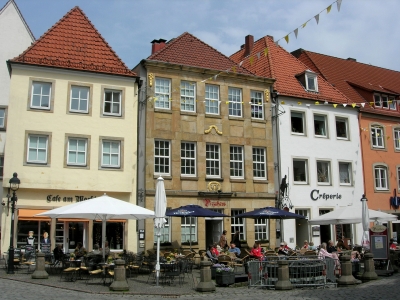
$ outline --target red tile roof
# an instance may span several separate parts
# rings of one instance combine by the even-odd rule
[[[80,8],[77,6],[71,10],[45,33],[32,45],[19,56],[10,61],[14,62],[44,66],[87,71],[117,75],[129,76],[131,77],[136,76],[122,61],[103,38]]]
[[[318,74],[318,92],[307,92],[295,76],[309,69],[309,68],[284,49],[274,43],[273,38],[269,36],[265,36],[254,43],[251,53],[245,58],[245,47],[232,55],[231,58],[238,63],[242,62],[244,67],[254,72],[256,75],[276,79],[274,89],[278,91],[280,95],[299,98],[322,101],[327,101],[333,103],[349,103],[349,99],[325,80]],[[268,53],[265,57],[264,50],[268,48]],[[252,64],[250,58],[250,57],[252,57]]]
[[[146,59],[149,60],[160,61],[175,64],[198,67],[212,70],[223,71],[230,70],[233,66],[237,66],[236,72],[242,74],[254,75],[252,72],[242,67],[238,67],[236,63],[228,57],[218,51],[191,34],[186,32],[178,37],[168,42],[165,47],[151,55]]]
[[[350,59],[343,59],[313,52],[300,49],[293,52],[293,54],[306,64],[313,70],[320,73],[327,80],[336,87],[350,99],[354,103],[367,103],[364,108],[360,108],[361,111],[366,111],[386,115],[395,116],[399,116],[398,112],[380,108],[371,107],[369,103],[373,102],[373,92],[377,92],[391,94],[395,96],[400,94],[400,72],[357,62]],[[367,93],[359,93],[358,88],[367,91]]]

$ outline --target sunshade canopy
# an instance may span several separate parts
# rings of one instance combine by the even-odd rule
[[[305,217],[301,215],[293,213],[273,207],[265,207],[263,208],[262,208],[251,211],[237,215],[235,215],[235,218],[254,218],[279,219],[304,219]]]
[[[209,209],[204,208],[198,205],[194,205],[192,204],[190,205],[182,206],[178,208],[169,210],[167,210],[166,214],[167,216],[178,217],[227,217],[229,216]]]

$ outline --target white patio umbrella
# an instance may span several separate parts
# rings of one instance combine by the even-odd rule
[[[363,233],[361,241],[361,245],[365,248],[368,249],[370,248],[369,233],[368,231],[369,227],[369,221],[370,217],[369,216],[369,212],[367,202],[367,198],[366,200],[365,195],[363,195],[362,199],[361,197],[362,207],[362,221]]]
[[[154,204],[155,210],[155,217],[154,224],[157,231],[157,252],[156,275],[156,285],[159,286],[160,264],[159,260],[160,252],[160,241],[161,229],[166,222],[165,215],[167,202],[164,184],[164,179],[160,176],[157,180],[155,196]]]
[[[357,207],[355,209],[351,209],[354,207],[345,206],[347,207],[341,207],[330,212],[314,218],[307,222],[311,225],[320,225],[343,224],[354,224],[362,222],[362,213],[361,208]],[[372,222],[377,221],[381,222],[394,221],[398,219],[396,215],[389,214],[374,210],[369,209],[369,221]]]
[[[103,261],[105,257],[106,221],[112,219],[130,219],[141,220],[149,218],[154,218],[155,215],[153,211],[147,209],[125,201],[110,197],[105,194],[103,196],[79,202],[44,212],[36,215],[37,216],[47,216],[51,218],[79,218],[95,220],[102,220],[102,239]]]

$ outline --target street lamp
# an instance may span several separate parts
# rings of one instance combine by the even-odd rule
[[[17,200],[16,192],[19,188],[20,181],[17,176],[17,172],[13,172],[13,177],[9,180],[10,188],[13,192],[11,198],[7,201],[11,202],[11,225],[10,238],[10,242],[8,258],[8,265],[7,274],[14,274],[14,237],[14,219],[15,203]],[[9,207],[9,202],[8,205]]]

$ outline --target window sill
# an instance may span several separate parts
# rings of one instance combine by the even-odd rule
[[[161,177],[165,180],[172,180],[172,176],[170,175],[154,174],[153,177],[153,179],[157,179],[157,178]]]
[[[50,167],[51,165],[47,163],[36,163],[28,162],[24,162],[23,166],[24,164],[24,166],[39,167]]]
[[[375,188],[374,187],[374,192],[379,193],[391,193],[391,191],[389,189],[385,190],[379,190]]]
[[[180,178],[181,180],[192,181],[197,181],[200,179],[196,176],[197,177],[182,176],[181,174]]]
[[[230,120],[243,121],[244,121],[244,118],[240,116],[236,117],[237,116],[228,116],[229,121]]]
[[[372,150],[383,151],[387,151],[387,149],[383,147],[384,148],[378,147],[374,147],[373,145],[371,148]]]
[[[100,166],[99,170],[112,171],[122,171],[124,170],[120,167],[108,167]]]
[[[186,111],[180,111],[181,116],[182,115],[195,116],[197,117],[197,113],[196,112]]]
[[[205,180],[208,181],[218,181],[222,182],[224,179],[220,177],[216,178],[206,177]]]
[[[337,137],[337,140],[348,141],[350,140],[346,137]]]
[[[222,119],[222,116],[220,115],[214,114],[216,115],[212,114],[205,114],[205,117],[210,118]]]
[[[294,181],[293,183],[296,185],[308,185],[308,182],[298,182]]]
[[[171,109],[170,109],[154,108],[154,112],[164,113],[171,114],[172,114],[172,113]]]
[[[245,183],[246,181],[243,177],[243,179],[230,178],[230,182],[237,183]]]
[[[265,123],[263,124],[267,123],[267,121],[263,119],[251,119],[251,122],[258,123]]]
[[[291,134],[297,136],[307,136],[303,133],[300,133],[294,132],[292,130]]]
[[[29,109],[29,111],[40,112],[51,112],[52,114],[53,110],[50,108],[41,108],[33,107],[29,107],[28,111]]]

